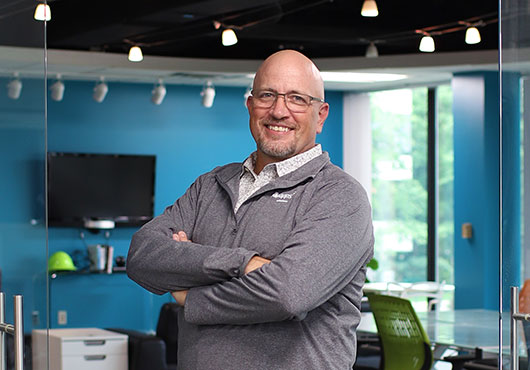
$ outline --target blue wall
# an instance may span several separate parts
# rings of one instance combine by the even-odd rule
[[[248,128],[248,117],[243,98],[245,88],[218,87],[214,105],[210,110],[200,106],[200,86],[167,86],[168,93],[162,105],[156,106],[150,102],[151,85],[139,84],[109,83],[109,92],[103,103],[97,103],[91,98],[94,83],[66,81],[66,90],[63,102],[48,101],[48,151],[66,151],[77,152],[155,154],[157,158],[155,213],[158,214],[184,192],[197,176],[219,165],[244,159],[255,147]],[[170,300],[168,296],[158,297],[146,292],[122,274],[111,275],[59,276],[50,283],[51,327],[57,327],[57,310],[68,310],[68,327],[90,326],[109,327],[125,327],[147,330],[154,328],[160,304]],[[61,249],[73,255],[86,252],[86,244],[108,243],[114,246],[116,255],[126,255],[130,238],[135,229],[119,229],[111,231],[109,241],[103,235],[84,232],[85,240],[80,239],[80,229],[49,228],[49,254]],[[333,162],[342,167],[342,92],[327,92],[326,99],[331,103],[331,113],[318,140],[329,153]],[[4,269],[4,281],[10,273],[6,267],[15,259],[25,259],[29,249],[23,245],[0,259],[0,268]],[[17,187],[7,201],[12,209],[27,201],[28,189]],[[21,98],[39,94],[39,89],[25,88]],[[16,150],[14,142],[7,136],[5,142],[7,152]],[[41,271],[46,266],[44,257],[32,262]],[[0,104],[9,105],[8,99],[0,93]],[[2,165],[12,165],[6,159]],[[16,114],[25,115],[24,109]]]
[[[497,72],[460,73],[453,78],[454,152],[455,176],[454,180],[455,262],[455,308],[476,308],[499,309],[499,286],[500,200],[499,191],[500,137],[499,76]],[[520,154],[519,76],[515,74],[505,74],[503,84],[503,212],[503,309],[509,309],[509,285],[519,285],[520,267]],[[461,225],[469,221],[473,227],[473,238],[464,240],[461,235]]]
[[[499,162],[499,110],[498,97],[486,93],[497,91],[493,85],[498,81],[498,75],[494,73],[456,75],[453,80],[454,149],[455,177],[454,181],[455,261],[455,308],[498,308],[498,278],[499,274],[498,261],[499,230],[499,190],[498,186]],[[467,222],[473,225],[473,238],[464,240],[461,235],[461,225]]]

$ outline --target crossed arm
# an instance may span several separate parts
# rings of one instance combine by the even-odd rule
[[[272,262],[270,260],[259,256],[253,256],[250,260],[244,270],[244,274],[247,274],[259,268],[265,264]],[[176,302],[181,306],[184,306],[188,290],[183,290],[175,291],[171,293]],[[174,241],[181,242],[191,242],[184,231],[180,231],[173,234],[172,237]]]
[[[308,312],[322,305],[348,285],[353,284],[341,295],[337,296],[352,302],[358,300],[364,279],[363,267],[372,256],[373,238],[369,202],[358,191],[347,184],[331,184],[323,189],[326,196],[314,201],[298,219],[283,245],[282,251],[270,260],[261,257],[249,246],[226,247],[208,245],[189,240],[187,235],[197,227],[193,223],[194,218],[185,215],[195,215],[196,200],[194,187],[174,205],[167,208],[164,214],[147,224],[133,236],[127,262],[129,277],[151,292],[158,294],[174,291],[173,296],[184,308],[184,318],[188,323],[204,325],[225,324],[241,325],[289,320],[302,320]]]

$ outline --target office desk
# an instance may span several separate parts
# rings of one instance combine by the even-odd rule
[[[470,309],[466,310],[416,312],[431,342],[442,347],[455,347],[473,349],[478,347],[487,352],[493,352],[498,353],[499,343],[499,315],[498,311],[479,309]],[[358,329],[360,332],[377,333],[377,329],[371,312],[362,313],[361,321]],[[503,315],[503,353],[509,353],[509,312]],[[520,353],[526,355],[526,350],[521,342]],[[520,331],[520,340],[522,336]]]
[[[363,289],[364,294],[373,293],[381,294],[388,293],[399,296],[407,289],[410,289],[413,283],[401,282],[370,282],[364,284]],[[440,284],[433,282],[421,282],[421,285],[416,285],[412,293],[416,293],[420,292],[427,293],[437,293],[440,288]],[[442,288],[443,291],[454,291],[454,285],[444,284]]]

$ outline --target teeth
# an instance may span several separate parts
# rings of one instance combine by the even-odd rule
[[[287,132],[290,130],[286,127],[274,126],[268,126],[268,128],[274,131],[281,132]]]

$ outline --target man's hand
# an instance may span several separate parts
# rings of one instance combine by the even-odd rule
[[[179,306],[184,306],[188,290],[184,290],[180,291],[176,291],[171,293],[177,304],[181,305]]]
[[[184,231],[180,231],[178,232],[173,234],[172,236],[173,240],[177,241],[178,242],[189,242],[192,240],[189,240],[185,232]]]
[[[181,291],[176,291],[171,293],[176,302],[181,306],[184,306],[188,290],[183,290]],[[178,232],[173,234],[172,236],[173,240],[177,241],[178,242],[190,242],[185,232],[184,231],[180,231]]]
[[[250,260],[245,268],[244,273],[245,274],[247,274],[259,268],[265,264],[268,264],[272,261],[263,257],[255,256],[250,259]]]

